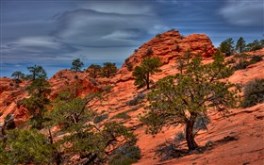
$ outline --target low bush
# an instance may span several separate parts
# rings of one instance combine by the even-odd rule
[[[129,165],[138,161],[141,157],[140,149],[136,146],[127,144],[117,149],[112,155],[109,162],[110,165]]]
[[[159,156],[161,161],[163,161],[174,158],[178,158],[183,156],[186,155],[185,151],[183,150],[178,149],[176,145],[173,143],[166,143],[159,145],[155,152],[155,154]]]
[[[249,67],[250,63],[251,62],[245,61],[241,61],[239,62],[235,65],[233,66],[233,70],[236,70],[234,71],[239,70],[246,69],[248,65]]]
[[[131,117],[126,113],[128,112],[123,112],[119,113],[112,118],[126,119],[130,119]]]
[[[264,79],[256,79],[247,83],[244,89],[244,99],[242,103],[242,107],[249,107],[257,104],[260,103],[264,102]]]
[[[261,56],[255,56],[257,55],[253,56],[252,56],[250,60],[250,64],[254,64],[263,60]]]

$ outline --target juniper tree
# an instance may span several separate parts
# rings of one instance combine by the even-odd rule
[[[116,74],[117,70],[116,64],[115,63],[107,62],[105,63],[104,63],[102,68],[101,69],[101,75],[102,77],[106,77],[108,78]]]
[[[25,76],[25,74],[20,71],[17,71],[13,72],[11,76],[15,79],[18,80],[19,80],[23,79]]]
[[[101,70],[102,67],[99,65],[95,64],[91,64],[88,68],[89,74],[91,77],[96,78],[99,74]]]
[[[83,99],[77,97],[69,92],[64,92],[59,95],[55,100],[53,104],[53,110],[47,115],[50,120],[51,125],[59,125],[63,134],[66,134],[62,140],[57,143],[61,144],[68,153],[79,154],[81,158],[81,163],[88,164],[102,164],[108,162],[113,152],[120,146],[127,145],[134,146],[136,141],[135,136],[125,127],[115,122],[108,122],[101,125],[96,124],[93,122],[97,115],[95,112],[90,109],[87,109],[86,105],[92,100],[98,97],[98,94],[93,94],[89,95]],[[66,143],[71,143],[71,146],[63,145]]]
[[[30,78],[34,81],[36,79],[46,79],[47,77],[46,71],[44,70],[42,66],[35,65],[33,66],[28,67],[29,72],[31,72],[30,76],[29,74],[28,77]]]
[[[8,131],[7,133],[7,137],[6,141],[0,141],[0,164],[44,164],[48,164],[53,162],[54,160],[54,150],[53,146],[49,143],[47,138],[43,135],[34,130],[13,129],[15,130]]]
[[[198,146],[195,140],[194,125],[199,116],[206,116],[207,112],[210,107],[216,107],[219,111],[226,107],[231,107],[235,106],[237,97],[235,84],[230,83],[226,81],[220,81],[222,78],[227,77],[232,74],[231,69],[224,65],[224,59],[222,55],[218,54],[214,56],[214,60],[212,63],[203,65],[201,57],[196,57],[192,59],[188,58],[179,60],[181,64],[179,68],[180,72],[173,76],[166,77],[158,81],[156,87],[149,94],[148,99],[150,104],[148,112],[142,117],[142,121],[148,126],[148,132],[154,134],[159,132],[163,126],[181,124],[185,124],[185,129],[186,139],[189,150],[195,150]]]
[[[36,79],[26,88],[30,96],[29,98],[24,98],[24,99],[20,101],[20,104],[26,107],[31,115],[30,122],[31,120],[32,127],[40,129],[44,126],[42,125],[43,119],[43,113],[45,112],[48,105],[50,101],[49,102],[48,95],[49,95],[51,91],[49,82],[44,79]]]
[[[220,43],[219,51],[220,50],[223,54],[224,52],[226,56],[229,56],[233,53],[234,49],[234,42],[232,38],[229,38]]]
[[[84,65],[82,61],[78,58],[76,60],[75,58],[72,62],[72,65],[71,70],[75,71],[78,72],[76,71],[81,71],[81,69],[83,66]]]
[[[133,76],[135,79],[135,85],[137,85],[139,87],[147,86],[147,90],[148,89],[150,88],[150,84],[151,80],[150,79],[150,75],[160,71],[159,68],[161,66],[161,62],[160,62],[159,58],[145,58],[140,65],[140,66],[135,67],[135,68],[133,72]]]
[[[236,45],[236,49],[239,53],[243,53],[244,52],[246,47],[246,43],[243,37],[240,37],[237,41]]]

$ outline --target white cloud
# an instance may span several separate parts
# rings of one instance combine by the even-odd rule
[[[220,9],[219,13],[230,23],[236,25],[240,25],[257,26],[263,26],[264,20],[264,1],[262,0],[242,0],[240,1],[228,0],[226,4],[223,8]]]
[[[151,6],[149,5],[144,4],[144,2],[139,3],[136,1],[126,1],[122,0],[124,1],[95,1],[87,2],[81,5],[80,7],[86,9],[88,9],[103,13],[107,13],[126,14],[133,14],[137,15],[142,14],[153,14]]]
[[[39,36],[35,36],[33,37],[26,37],[18,39],[17,41],[12,44],[16,45],[18,47],[42,47],[56,49],[60,47],[62,45],[56,41],[55,40],[53,37]]]
[[[60,18],[60,26],[57,31],[56,36],[67,43],[75,45],[92,46],[121,46],[134,45],[139,42],[140,38],[144,37],[150,29],[157,24],[162,24],[158,17],[151,15],[133,15],[110,13],[103,13],[91,10],[86,9],[82,9],[64,13]]]

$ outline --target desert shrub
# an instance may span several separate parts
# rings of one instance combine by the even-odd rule
[[[242,106],[245,107],[249,107],[255,105],[259,103],[264,102],[264,79],[256,79],[247,83],[244,89],[244,99],[242,103]]]
[[[255,56],[257,55],[253,56],[252,56],[250,60],[250,64],[254,64],[263,60],[261,56]]]
[[[145,97],[145,94],[143,93],[139,93],[138,95],[131,100],[127,102],[127,105],[132,106],[136,105],[142,101]]]
[[[234,71],[239,70],[246,69],[248,65],[249,67],[250,63],[247,61],[241,61],[239,62],[235,65],[233,66],[233,70],[236,70]]]
[[[101,114],[103,115],[99,115],[94,118],[94,123],[99,123],[103,121],[109,117],[109,115],[107,114]]]
[[[226,62],[227,65],[236,63],[235,59],[233,58],[229,60]]]
[[[138,161],[141,157],[140,149],[136,146],[132,145],[124,145],[116,150],[112,155],[110,159],[109,165],[129,165]]]
[[[130,119],[131,117],[126,113],[128,112],[123,112],[119,113],[112,118],[126,119]]]
[[[159,156],[161,161],[163,161],[174,158],[178,158],[181,157],[185,155],[185,152],[182,150],[177,149],[177,146],[173,143],[166,143],[159,145],[156,150],[155,153],[155,154]]]

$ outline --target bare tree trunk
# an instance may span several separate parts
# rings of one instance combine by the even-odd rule
[[[195,137],[195,136],[193,132],[193,128],[195,121],[192,117],[191,119],[186,122],[186,139],[189,150],[194,150],[198,148],[197,142],[196,144],[194,137]]]
[[[148,72],[147,75],[146,81],[147,89],[150,89],[149,74]]]

